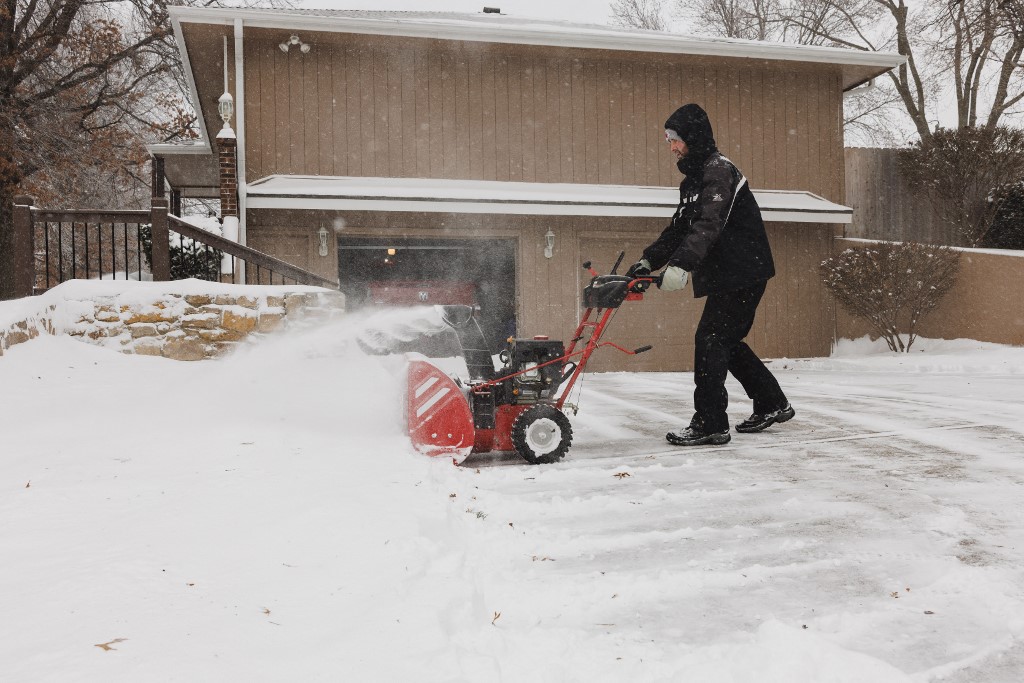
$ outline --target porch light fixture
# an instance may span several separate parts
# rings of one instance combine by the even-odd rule
[[[228,90],[228,71],[227,62],[228,58],[227,39],[225,35],[223,44],[224,84],[224,91],[218,100],[218,112],[224,123],[223,130],[230,130],[230,126],[229,122],[233,114],[233,99]]]
[[[220,97],[218,101],[218,112],[224,123],[224,128],[230,128],[229,122],[233,114],[233,98],[226,90]]]
[[[301,53],[306,54],[310,51],[311,47],[309,44],[302,42],[296,34],[292,34],[287,40],[279,44],[279,48],[283,53],[288,53],[291,47],[297,45]]]
[[[546,245],[544,249],[544,256],[547,258],[553,258],[553,249],[555,241],[555,235],[551,229],[549,228],[545,235],[545,239]]]
[[[320,227],[317,233],[319,240],[319,251],[318,249],[319,256],[324,257],[328,256],[328,241],[329,233],[326,227],[321,223]]]

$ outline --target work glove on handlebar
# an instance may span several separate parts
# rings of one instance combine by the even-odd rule
[[[649,262],[645,259],[642,259],[628,268],[625,274],[629,277],[645,277],[651,275],[652,270]]]
[[[658,285],[661,290],[668,291],[676,291],[684,288],[688,280],[688,272],[677,266],[669,266],[663,271],[661,280]]]

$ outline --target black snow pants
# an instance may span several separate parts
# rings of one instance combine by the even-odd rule
[[[766,282],[761,282],[747,288],[708,295],[695,338],[695,380],[694,405],[696,412],[691,421],[691,426],[707,433],[717,433],[731,429],[727,417],[728,396],[725,386],[727,372],[731,372],[753,401],[753,413],[762,414],[783,408],[788,402],[776,379],[763,363],[743,340],[751,329],[757,308],[766,288]]]

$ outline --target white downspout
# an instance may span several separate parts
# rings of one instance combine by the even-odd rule
[[[872,78],[864,84],[843,92],[843,96],[844,98],[849,95],[853,95],[876,90],[877,86],[875,82],[876,78]]]
[[[237,17],[234,21],[234,49],[235,71],[236,110],[238,208],[239,212],[239,244],[247,245],[246,215],[247,193],[246,170],[246,137],[245,116],[243,20]],[[245,265],[243,261],[240,266],[240,274],[241,282],[245,282]]]

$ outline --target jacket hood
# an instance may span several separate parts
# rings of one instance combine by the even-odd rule
[[[688,149],[688,154],[676,164],[683,174],[688,174],[702,167],[709,157],[718,150],[713,135],[713,131],[707,114],[699,105],[691,103],[683,106],[676,110],[668,119],[665,124],[665,128],[675,131],[686,144]]]

